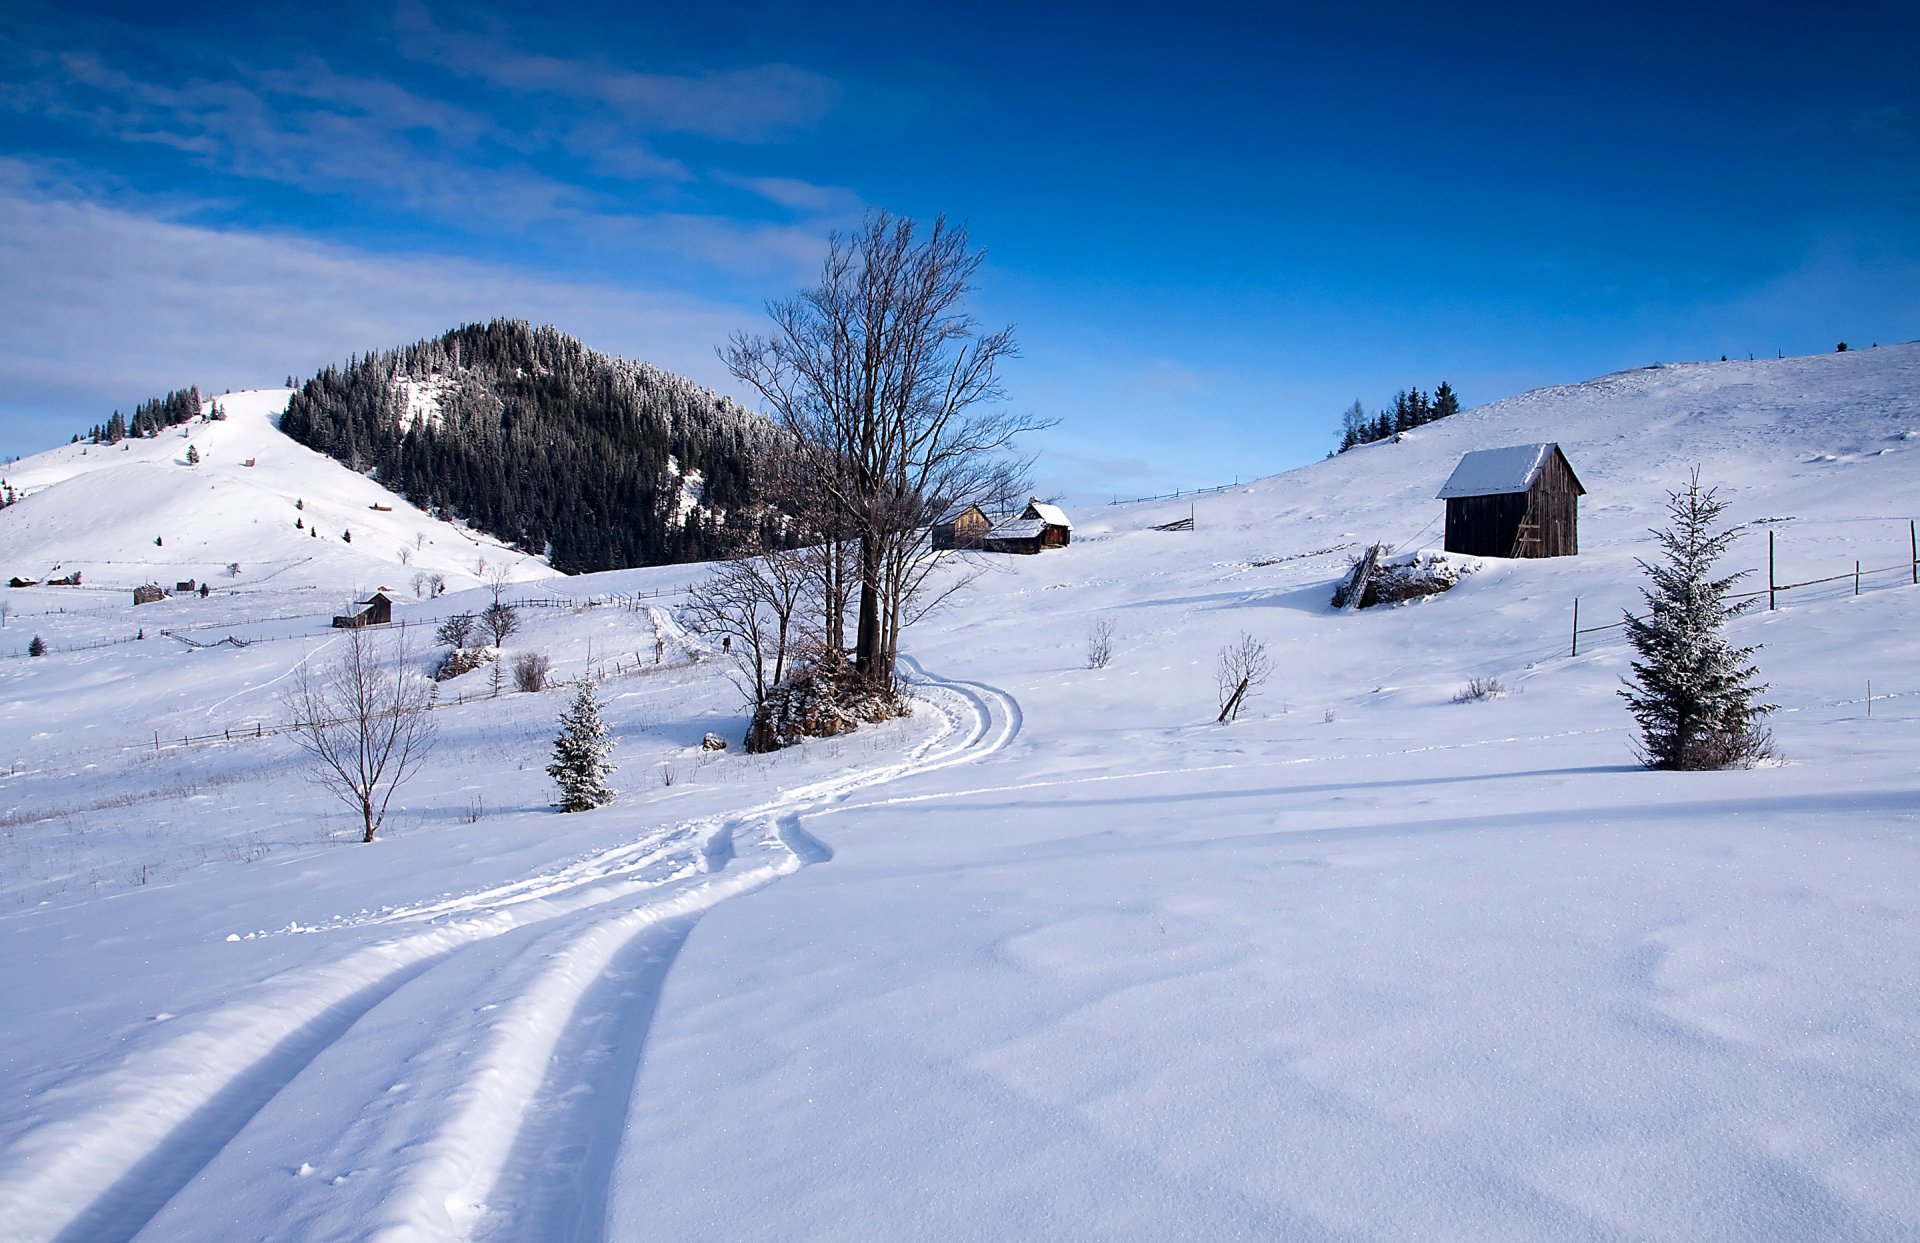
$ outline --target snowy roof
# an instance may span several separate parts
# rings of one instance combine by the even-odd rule
[[[998,539],[1005,538],[1030,538],[1040,535],[1048,524],[1044,518],[1027,519],[1016,517],[1010,517],[995,520],[989,531],[988,538]]]
[[[1436,496],[1441,499],[1525,492],[1531,487],[1548,458],[1558,448],[1555,442],[1543,442],[1469,452],[1463,456],[1450,477]]]
[[[1071,529],[1072,525],[1071,520],[1059,506],[1035,500],[1030,501],[1027,514],[1048,524],[1065,527]]]

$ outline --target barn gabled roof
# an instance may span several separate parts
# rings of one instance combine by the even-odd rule
[[[1543,442],[1469,452],[1464,455],[1436,497],[1442,499],[1520,493],[1530,489],[1552,454],[1561,453],[1556,442]],[[1585,494],[1586,490],[1575,475],[1574,485],[1579,494]],[[1573,473],[1569,462],[1569,475]]]
[[[1023,518],[1038,519],[1046,523],[1071,529],[1072,523],[1062,508],[1056,505],[1039,501],[1037,498],[1031,500]]]

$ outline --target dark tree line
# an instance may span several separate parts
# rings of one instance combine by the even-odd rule
[[[158,435],[161,430],[188,422],[201,414],[201,397],[196,385],[185,389],[170,392],[163,397],[151,399],[138,405],[131,420],[116,409],[107,422],[90,427],[86,437],[92,442],[112,444],[128,438],[148,438]]]
[[[787,538],[787,521],[767,502],[762,465],[781,456],[786,438],[771,423],[702,387],[643,363],[606,357],[550,327],[534,328],[522,320],[463,326],[436,339],[356,358],[322,371],[296,391],[280,426],[289,436],[371,476],[425,509],[472,524],[569,572],[702,560],[778,545]]]
[[[1442,381],[1430,397],[1416,388],[1397,392],[1392,407],[1369,417],[1358,399],[1343,415],[1339,453],[1359,445],[1375,442],[1457,413],[1460,408],[1457,396],[1446,381]]]

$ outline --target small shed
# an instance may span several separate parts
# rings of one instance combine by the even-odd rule
[[[31,587],[39,585],[39,580],[16,576],[9,580],[8,586],[12,588],[20,588]]]
[[[82,571],[75,571],[66,576],[48,579],[48,586],[72,586],[77,587],[82,585]]]
[[[989,515],[977,504],[958,509],[931,529],[933,547],[937,549],[972,549],[980,551],[1019,554],[1036,554],[1045,548],[1066,547],[1071,541],[1072,523],[1060,506],[1030,498],[1028,506],[1020,513]]]
[[[932,547],[938,550],[976,547],[992,526],[992,520],[978,504],[970,504],[953,512],[934,524],[931,530]]]
[[[358,602],[362,612],[348,616],[335,616],[332,620],[333,628],[360,628],[371,625],[387,624],[391,622],[392,601],[385,593],[376,590],[365,602]]]
[[[133,589],[133,601],[136,606],[161,601],[167,598],[167,592],[161,587],[156,584],[144,584]]]
[[[1437,496],[1446,501],[1444,549],[1449,552],[1488,557],[1537,558],[1577,555],[1577,498],[1586,492],[1557,443],[1546,442],[1467,452]]]
[[[177,582],[174,590],[179,593],[186,594],[190,594],[194,592],[198,589],[198,585],[195,579],[190,579]]]

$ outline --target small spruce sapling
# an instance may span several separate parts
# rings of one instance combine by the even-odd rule
[[[563,812],[587,811],[610,803],[616,796],[605,780],[615,769],[609,758],[614,744],[600,716],[600,707],[594,685],[590,680],[582,683],[572,704],[560,719],[560,731],[554,742],[553,761],[546,770],[560,788],[559,810]]]
[[[1727,506],[1712,489],[1702,489],[1696,469],[1684,489],[1668,494],[1669,527],[1653,532],[1665,556],[1661,564],[1639,563],[1651,582],[1642,592],[1648,608],[1644,617],[1626,616],[1628,638],[1638,656],[1622,694],[1641,729],[1640,756],[1648,768],[1702,770],[1747,766],[1771,753],[1771,740],[1759,720],[1775,706],[1757,702],[1766,689],[1751,658],[1758,646],[1734,648],[1723,634],[1726,623],[1758,601],[1729,601],[1729,592],[1748,572],[1713,578],[1712,568],[1743,528],[1715,529]]]
[[[31,657],[39,657],[45,655],[47,649],[43,638],[36,634],[30,641],[27,648],[27,655]]]

